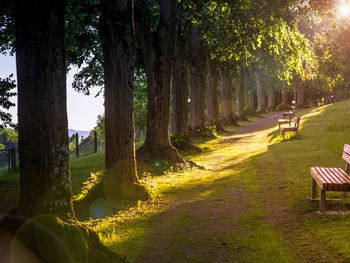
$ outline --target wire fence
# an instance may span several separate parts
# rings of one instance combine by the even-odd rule
[[[70,145],[70,156],[73,157],[83,157],[94,153],[103,152],[105,148],[105,143],[104,136],[100,136],[96,131],[92,131],[89,136],[85,138],[79,137],[78,133],[74,134],[71,138]]]
[[[7,172],[10,173],[15,173],[18,161],[18,155],[16,149],[17,148],[14,148],[10,149],[0,150],[0,174],[3,174]]]

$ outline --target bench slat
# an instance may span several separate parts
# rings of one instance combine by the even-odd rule
[[[299,129],[296,127],[282,127],[284,128],[280,128],[283,129],[285,131],[296,131]]]
[[[343,169],[339,168],[333,168],[315,167],[311,167],[310,172],[313,177],[318,185],[322,190],[329,191],[350,191],[350,178]]]
[[[337,168],[327,168],[329,171],[331,173],[340,180],[341,184],[341,188],[340,191],[348,191],[350,189],[350,185],[348,179],[346,178],[342,175],[337,172]]]
[[[350,164],[350,145],[346,144],[344,146],[342,158],[344,160],[348,163]]]
[[[327,187],[327,182],[320,176],[319,175],[316,169],[314,168],[316,167],[311,167],[310,171],[312,176],[321,190],[325,190]]]
[[[333,181],[333,189],[336,191],[343,191],[343,181],[338,178],[332,171],[332,169],[328,168],[321,168],[322,171],[328,175],[328,177],[332,177]]]
[[[348,175],[347,175],[343,169],[339,168],[334,168],[334,172],[336,172],[339,176],[340,177],[344,180],[344,186],[343,184],[344,191],[350,191],[350,179]]]
[[[316,167],[316,170],[321,177],[327,182],[327,186],[325,190],[331,190],[329,191],[335,190],[333,186],[333,183],[331,178],[324,173],[323,172],[320,167]]]

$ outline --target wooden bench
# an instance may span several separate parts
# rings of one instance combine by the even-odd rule
[[[281,127],[280,130],[281,133],[284,141],[285,138],[285,133],[288,132],[295,132],[297,137],[298,135],[298,130],[300,122],[300,117],[295,117],[293,121],[292,120],[289,127]],[[293,126],[292,124],[293,122]]]
[[[281,129],[281,125],[285,124],[289,124],[290,127],[291,125],[291,119],[278,119],[278,121],[279,131]]]
[[[293,111],[288,111],[290,112],[284,112],[282,113],[283,119],[288,119],[286,118],[293,119],[291,118],[295,117],[295,115]]]
[[[349,175],[350,169],[350,145],[345,144],[343,151],[342,159],[346,161],[346,166],[344,171],[342,168],[333,168],[315,167],[311,167],[310,171],[312,178],[312,185],[311,198],[315,201],[317,192],[316,189],[316,184],[320,188],[321,192],[320,196],[319,209],[322,213],[325,209],[326,194],[325,196],[326,191],[349,192],[350,192],[350,179]]]

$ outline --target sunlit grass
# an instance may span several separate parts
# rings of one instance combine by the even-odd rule
[[[350,209],[350,200],[327,202],[328,210],[340,211],[334,215],[318,215],[318,203],[309,201],[311,181],[309,170],[310,166],[345,167],[341,155],[343,145],[350,142],[350,121],[348,115],[350,111],[350,100],[313,109],[307,109],[297,113],[301,116],[300,135],[297,139],[292,133],[283,141],[279,133],[277,126],[248,134],[221,134],[215,139],[196,141],[197,145],[205,151],[201,154],[186,154],[186,157],[205,168],[192,168],[178,169],[163,161],[142,162],[139,168],[141,180],[151,191],[153,198],[144,202],[122,202],[115,214],[99,219],[89,219],[85,222],[96,230],[103,243],[113,250],[127,256],[130,261],[135,261],[149,249],[150,243],[173,242],[166,252],[170,261],[181,261],[186,254],[186,262],[210,262],[214,258],[209,258],[204,254],[189,254],[185,247],[193,247],[200,243],[205,252],[213,243],[213,238],[217,235],[225,241],[225,247],[232,255],[232,261],[245,262],[296,262],[302,256],[308,260],[314,256],[313,251],[338,255],[342,261],[350,260],[350,250],[348,245],[350,217],[341,213]],[[103,170],[104,156],[100,153],[71,159],[71,167],[73,195],[83,197],[85,192],[94,181],[91,175]],[[217,215],[199,212],[212,202],[227,205],[229,220],[224,234],[210,232],[215,224]],[[18,198],[18,175],[6,175],[6,181],[10,182],[9,188],[1,188],[0,195]],[[241,122],[242,127],[227,127],[228,131],[241,132],[249,122]],[[341,197],[340,193],[327,193],[327,197]],[[162,241],[153,240],[157,232]],[[89,208],[88,204],[77,213]],[[152,172],[144,174],[143,170]]]
[[[347,240],[342,233],[350,221],[346,218],[342,218],[344,226],[334,223],[334,217],[322,217],[314,216],[305,218],[302,214],[317,211],[317,203],[306,202],[309,196],[310,182],[309,167],[313,165],[334,166],[342,166],[341,151],[343,144],[350,141],[349,132],[350,128],[345,121],[350,105],[349,101],[299,112],[302,117],[299,138],[288,137],[283,142],[276,127],[251,134],[255,136],[239,136],[230,142],[225,141],[225,135],[197,144],[205,150],[204,154],[189,156],[192,160],[205,167],[205,169],[194,168],[181,171],[170,171],[161,176],[151,177],[148,180],[155,194],[153,200],[142,203],[111,217],[92,223],[106,244],[116,251],[127,255],[132,262],[146,249],[148,238],[155,228],[154,221],[158,216],[185,204],[206,200],[221,199],[228,186],[250,194],[251,199],[246,200],[248,207],[242,215],[234,219],[237,224],[249,230],[249,235],[227,230],[227,240],[233,244],[229,246],[236,259],[264,262],[293,262],[296,256],[292,246],[284,242],[285,231],[279,227],[279,223],[270,224],[265,218],[271,216],[272,210],[268,209],[262,200],[274,202],[278,205],[288,205],[291,214],[298,214],[298,228],[317,237],[318,241],[313,240],[315,247],[322,246],[330,250],[335,249],[344,256],[349,252]],[[179,217],[174,226],[191,224],[191,217]],[[173,239],[190,245],[192,241],[178,232]],[[295,231],[296,224],[291,224],[290,232]],[[326,238],[335,238],[328,246]],[[190,257],[190,262],[200,259]],[[336,208],[332,202],[330,209]],[[340,196],[335,193],[328,196]],[[342,204],[346,204],[350,201],[346,200]],[[179,251],[174,247],[174,253]],[[296,243],[296,247],[301,245]]]

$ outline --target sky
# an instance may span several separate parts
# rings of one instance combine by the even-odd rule
[[[73,68],[67,75],[67,100],[68,122],[69,129],[79,130],[86,131],[90,130],[94,128],[96,124],[97,117],[99,114],[103,114],[104,110],[103,101],[103,97],[101,96],[95,98],[95,94],[98,92],[99,88],[96,88],[96,90],[92,91],[90,96],[84,95],[73,90],[71,83],[73,79],[73,75],[77,72],[77,68]],[[9,56],[0,55],[0,78],[7,78],[10,74],[14,74],[14,79],[16,79],[16,68],[15,57]],[[11,108],[8,112],[12,114],[14,123],[17,123],[17,106]],[[17,105],[17,97],[12,97],[11,100]]]

